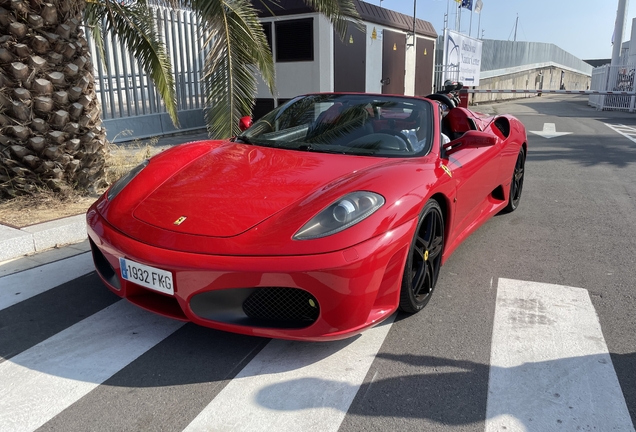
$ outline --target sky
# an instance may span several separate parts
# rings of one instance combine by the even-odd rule
[[[471,27],[470,12],[463,8],[461,23],[461,33],[468,34],[470,28],[472,37],[477,37],[478,24],[484,39],[513,40],[515,21],[518,14],[517,41],[523,41],[552,43],[581,59],[609,59],[612,55],[612,47],[611,43],[619,0],[579,0],[575,1],[555,0],[483,0],[480,25],[479,14],[473,14]],[[416,17],[431,22],[438,34],[443,34],[445,14],[449,3],[451,16],[448,27],[453,30],[455,26],[456,4],[454,0],[416,0]],[[383,0],[381,6],[412,16],[414,4],[412,0]],[[636,17],[636,0],[628,1],[623,41],[630,40],[632,19]],[[364,0],[370,3],[380,6],[380,0]]]

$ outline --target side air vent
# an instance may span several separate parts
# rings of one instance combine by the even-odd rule
[[[118,278],[114,269],[103,254],[89,237],[89,241],[94,262],[97,271],[105,281],[117,290],[121,290],[120,282]]]
[[[503,136],[503,138],[507,138],[510,134],[510,125],[509,120],[505,117],[499,117],[494,121],[494,125],[497,130],[500,131]]]

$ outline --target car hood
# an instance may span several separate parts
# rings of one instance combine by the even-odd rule
[[[280,211],[330,183],[356,171],[381,162],[380,158],[335,155],[253,146],[228,142],[204,154],[166,180],[157,188],[146,196],[134,209],[133,214],[136,219],[159,228],[180,233],[216,237],[232,237],[246,231]]]

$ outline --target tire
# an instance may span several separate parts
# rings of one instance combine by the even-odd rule
[[[399,307],[403,312],[415,313],[423,309],[430,300],[439,275],[444,247],[444,218],[440,207],[436,200],[429,200],[424,207],[419,218],[417,227],[407,257],[402,282]]]
[[[504,208],[503,213],[509,213],[517,209],[520,201],[523,188],[523,184],[525,171],[525,151],[523,147],[521,147],[513,172],[508,202],[507,206]]]

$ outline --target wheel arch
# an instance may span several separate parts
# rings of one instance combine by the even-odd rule
[[[435,194],[429,199],[434,199],[439,205],[442,211],[442,215],[444,223],[444,233],[445,239],[449,239],[450,225],[451,227],[450,220],[450,201],[447,196],[440,192]],[[444,252],[448,243],[445,240],[444,247],[442,254]]]

